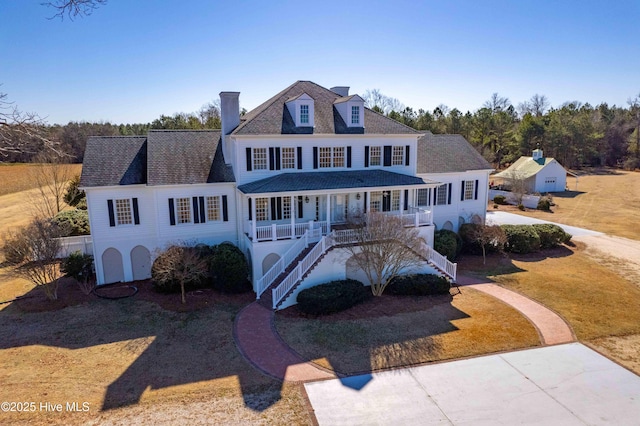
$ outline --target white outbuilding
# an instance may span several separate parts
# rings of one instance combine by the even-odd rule
[[[558,161],[553,158],[545,158],[541,149],[534,149],[532,157],[522,156],[507,169],[491,177],[502,181],[506,187],[512,186],[516,180],[527,193],[542,193],[561,192],[566,190],[567,186],[567,174],[574,176],[574,174],[566,170]]]

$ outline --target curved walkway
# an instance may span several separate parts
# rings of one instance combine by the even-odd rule
[[[274,313],[257,302],[254,302],[243,309],[236,317],[234,324],[234,340],[242,355],[256,368],[266,374],[277,379],[295,382],[303,382],[335,378],[335,374],[303,359],[292,350],[278,335],[273,325]],[[490,295],[515,308],[531,321],[539,332],[543,344],[552,345],[576,341],[575,337],[570,327],[559,315],[540,304],[522,295],[489,282],[481,282],[468,277],[461,276],[458,280],[459,286],[470,287]]]

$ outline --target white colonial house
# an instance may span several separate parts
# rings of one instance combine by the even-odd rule
[[[358,276],[358,271],[343,250],[333,250],[351,239],[345,223],[351,211],[376,211],[401,216],[406,226],[415,226],[431,246],[435,228],[455,229],[475,215],[485,218],[491,167],[460,135],[438,135],[416,131],[365,107],[362,97],[348,94],[349,87],[327,89],[308,81],[298,81],[243,116],[239,113],[239,92],[221,92],[222,129],[209,131],[150,131],[146,137],[91,137],[87,143],[81,181],[82,188],[86,191],[98,284],[148,279],[154,251],[177,241],[213,244],[230,241],[244,251],[251,266],[253,287],[258,297],[272,297],[273,308],[295,304],[295,295],[301,289],[326,281]],[[428,247],[423,271],[435,271],[455,280],[455,265]]]

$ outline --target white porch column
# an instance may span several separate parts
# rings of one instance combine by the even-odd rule
[[[371,206],[371,191],[366,191],[366,200],[367,198],[365,209],[366,213],[370,213],[371,209],[370,204]]]
[[[253,202],[251,202],[252,206],[252,240],[254,243],[257,242],[257,227],[256,206],[256,199],[251,197],[247,198]]]
[[[295,239],[296,237],[295,227],[296,209],[296,203],[294,203],[294,197],[292,194],[290,197],[290,207],[291,227],[291,239]]]
[[[327,199],[326,208],[327,229],[327,233],[328,235],[331,231],[330,224],[331,211],[330,204],[330,198],[331,198],[330,194],[326,194]]]
[[[404,192],[405,192],[402,188],[400,191],[399,207],[400,215],[401,218],[403,216],[404,204]]]

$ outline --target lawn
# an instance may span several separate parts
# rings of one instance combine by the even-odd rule
[[[527,210],[523,213],[512,206],[500,206],[499,209],[537,218],[598,231],[609,234],[632,239],[640,240],[640,227],[631,225],[637,223],[640,209],[640,173],[608,169],[598,169],[578,178],[578,188],[576,192],[574,178],[568,178],[568,184],[572,191],[552,194],[556,206],[552,207],[552,213],[535,210]],[[493,203],[489,202],[489,209],[493,209]]]
[[[565,247],[529,255],[517,255],[511,254],[509,258],[499,255],[494,255],[488,258],[487,265],[483,266],[480,258],[466,257],[459,261],[459,273],[486,277],[495,281],[505,287],[519,292],[554,310],[569,322],[580,341],[594,346],[640,374],[640,287],[617,273],[606,265],[594,261],[585,251],[584,245],[578,243],[577,247]]]
[[[119,300],[103,300],[91,295],[86,302],[51,312],[25,313],[23,309],[32,309],[35,303],[30,299],[0,306],[0,401],[28,401],[64,404],[75,401],[88,403],[89,411],[84,413],[68,412],[0,413],[0,423],[61,424],[92,422],[132,423],[136,422],[159,423],[172,418],[181,423],[290,424],[312,424],[300,385],[282,383],[258,373],[238,352],[232,336],[233,319],[240,309],[254,298],[250,295],[229,297],[213,293],[208,296],[192,295],[191,303],[195,297],[209,297],[212,306],[188,312],[177,312],[163,308],[146,299],[142,291],[132,298]],[[177,299],[178,295],[164,295],[165,299]],[[60,292],[77,290],[71,287]]]
[[[281,337],[304,358],[342,374],[362,373],[385,369],[535,346],[540,344],[538,333],[531,323],[517,311],[493,298],[469,288],[464,288],[461,293],[454,296],[401,297],[384,295],[357,307],[357,313],[336,314],[314,318],[306,318],[298,314],[295,307],[289,308],[295,312],[276,315],[276,328]],[[402,305],[399,309],[389,312],[389,305]],[[384,315],[374,312],[382,307],[387,311]]]
[[[0,181],[2,184],[0,187],[0,196],[10,194],[35,188],[37,184],[30,178],[30,174],[33,169],[38,167],[38,164],[22,163],[0,163]],[[72,164],[68,166],[72,169],[72,174],[81,174],[82,164]]]

